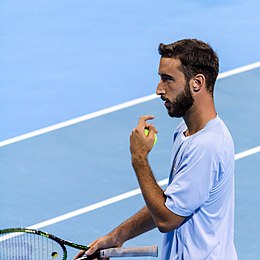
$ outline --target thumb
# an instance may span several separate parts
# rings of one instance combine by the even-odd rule
[[[155,126],[151,124],[149,127],[149,132],[152,132],[150,133],[155,134],[156,133],[157,135],[158,131],[155,127]]]

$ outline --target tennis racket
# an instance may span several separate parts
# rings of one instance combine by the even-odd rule
[[[39,230],[24,228],[11,228],[7,229],[0,230],[0,259],[7,260],[67,260],[67,250],[65,246],[68,246],[77,249],[84,250],[88,250],[89,247],[61,239],[55,236]],[[97,252],[90,256],[84,256],[79,259],[91,259],[105,257],[114,257],[137,256],[141,257],[146,256],[152,256],[156,257],[158,254],[158,246],[145,246],[147,247],[119,248],[111,248],[97,251]]]

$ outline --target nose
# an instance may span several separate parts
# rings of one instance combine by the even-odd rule
[[[157,87],[156,90],[156,94],[159,95],[164,95],[165,94],[165,90],[163,86],[165,85],[163,83],[161,79],[160,82],[159,82]]]

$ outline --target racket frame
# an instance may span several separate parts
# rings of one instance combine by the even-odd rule
[[[89,248],[90,247],[78,244],[65,240],[64,240],[46,232],[39,230],[35,229],[23,228],[6,228],[8,229],[4,229],[0,230],[0,235],[9,234],[13,233],[13,234],[17,233],[17,234],[13,236],[19,236],[20,234],[18,233],[26,233],[38,235],[52,240],[59,244],[63,251],[63,260],[66,260],[68,255],[67,250],[65,246],[66,245],[76,249],[84,250],[88,250]],[[0,240],[1,241],[5,240],[3,239],[4,237],[3,236]],[[6,237],[6,241],[8,238],[9,237]]]

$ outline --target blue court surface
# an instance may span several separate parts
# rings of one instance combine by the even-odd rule
[[[155,116],[154,124],[159,131],[158,141],[150,155],[150,162],[156,178],[162,187],[166,184],[170,166],[172,132],[180,121],[169,117],[161,101],[154,94],[158,80],[157,71],[159,58],[157,47],[160,42],[168,43],[183,38],[198,38],[210,43],[220,56],[221,70],[215,89],[215,98],[218,114],[226,123],[234,139],[236,151],[236,173],[235,242],[240,260],[260,259],[260,197],[258,193],[260,182],[259,168],[260,156],[259,120],[260,108],[260,55],[259,50],[260,34],[259,1],[160,1],[83,1],[48,1],[33,1],[3,0],[0,4],[0,120],[1,124],[0,139],[0,229],[11,227],[29,227],[41,229],[66,239],[85,244],[103,235],[144,206],[143,200],[130,161],[129,136],[141,115],[150,114]],[[126,246],[158,245],[160,249],[162,235],[155,230],[127,242]],[[72,249],[70,259],[76,253]]]

